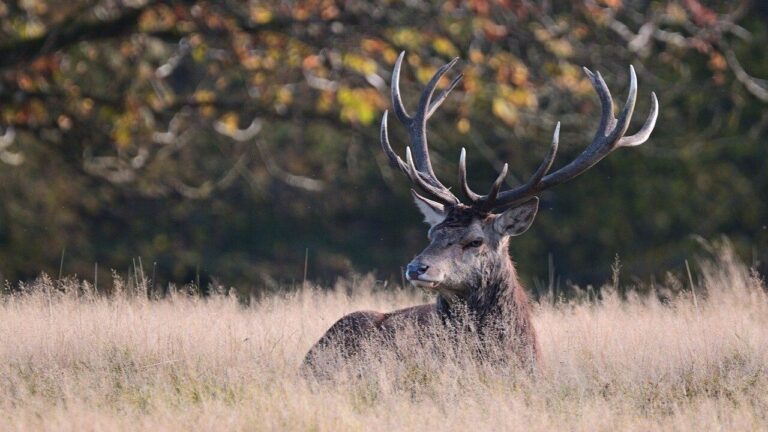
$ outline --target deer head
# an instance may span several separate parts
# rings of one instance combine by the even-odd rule
[[[438,82],[456,64],[458,58],[441,67],[430,80],[420,98],[417,110],[412,116],[406,112],[400,93],[399,84],[400,72],[405,52],[398,57],[393,71],[391,88],[392,104],[395,115],[407,128],[411,143],[406,149],[406,161],[402,160],[393,150],[390,144],[387,130],[388,112],[383,115],[380,135],[382,147],[391,164],[405,174],[423,193],[412,192],[416,204],[430,226],[428,233],[430,244],[407,265],[406,277],[413,285],[436,291],[448,296],[464,296],[495,275],[514,272],[507,250],[510,238],[524,233],[532,223],[539,208],[537,194],[549,188],[572,179],[589,169],[617,148],[638,146],[648,139],[655,125],[659,110],[656,96],[653,92],[651,112],[642,127],[635,135],[625,136],[633,113],[637,94],[635,70],[630,66],[630,82],[628,98],[617,118],[613,115],[613,104],[610,92],[599,72],[595,74],[584,68],[601,102],[601,115],[597,131],[592,141],[580,155],[560,169],[550,173],[558,148],[560,123],[555,128],[551,145],[543,161],[527,182],[514,188],[501,191],[509,168],[506,163],[486,195],[474,193],[467,183],[466,152],[462,149],[459,161],[459,182],[468,202],[463,203],[437,179],[432,168],[427,144],[426,123],[463,77],[459,74],[445,90],[433,98]]]

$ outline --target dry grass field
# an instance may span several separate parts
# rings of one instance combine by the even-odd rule
[[[639,430],[767,430],[768,426],[768,304],[764,284],[726,250],[717,260],[699,262],[694,268],[696,296],[690,295],[687,278],[656,289],[686,290],[661,303],[657,297],[607,294],[601,300],[535,305],[534,315],[544,357],[544,371],[532,377],[512,367],[491,367],[459,352],[447,359],[414,343],[409,358],[397,359],[387,353],[372,356],[357,370],[350,368],[332,382],[309,382],[297,372],[304,353],[332,322],[346,313],[358,309],[388,310],[425,301],[425,296],[415,292],[375,289],[371,280],[327,290],[307,289],[289,294],[268,296],[243,308],[234,298],[222,295],[204,299],[183,295],[152,302],[133,295],[118,294],[111,298],[89,295],[83,284],[54,282],[43,278],[20,293],[0,299],[0,430],[99,430],[208,431],[231,430]]]

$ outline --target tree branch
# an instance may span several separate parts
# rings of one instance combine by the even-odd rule
[[[96,40],[109,39],[126,35],[136,31],[142,12],[155,5],[160,1],[150,1],[140,8],[130,9],[114,19],[109,20],[86,22],[78,22],[73,20],[50,29],[46,33],[34,38],[18,40],[14,42],[0,46],[0,68],[5,68],[17,66],[22,63],[28,62],[48,53],[57,51],[85,40]]]

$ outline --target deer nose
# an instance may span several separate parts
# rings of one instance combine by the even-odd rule
[[[406,272],[406,277],[410,280],[417,279],[426,272],[429,268],[429,266],[418,262],[412,262],[407,265]]]

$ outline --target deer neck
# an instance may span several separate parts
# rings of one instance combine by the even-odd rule
[[[462,316],[466,316],[480,323],[500,319],[504,321],[515,320],[517,312],[516,304],[522,301],[526,301],[524,292],[518,280],[515,268],[508,254],[504,253],[501,257],[483,268],[479,269],[473,280],[472,285],[467,287],[463,294],[449,296],[444,294],[438,295],[437,308],[443,318],[454,319]]]

